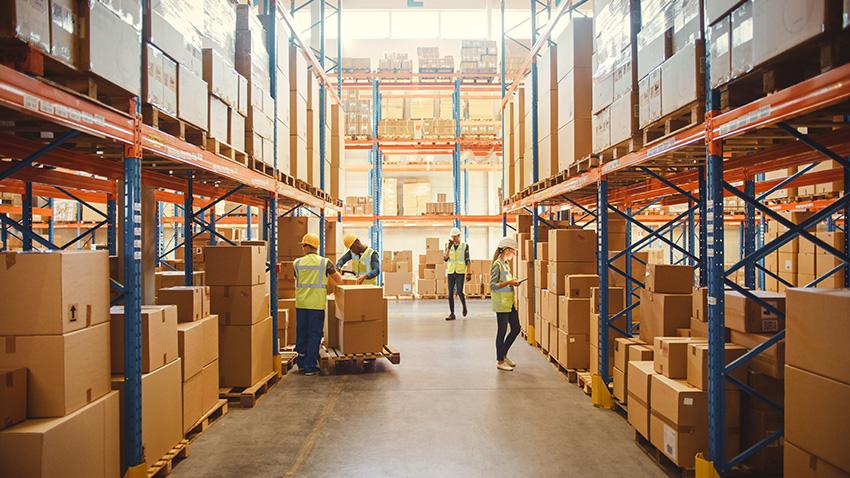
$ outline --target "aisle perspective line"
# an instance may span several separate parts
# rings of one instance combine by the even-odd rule
[[[284,475],[285,478],[295,477],[314,447],[325,424],[332,413],[349,376],[343,376],[341,381],[335,386],[331,396],[325,404],[312,430],[305,441],[300,448],[293,463],[289,469]]]

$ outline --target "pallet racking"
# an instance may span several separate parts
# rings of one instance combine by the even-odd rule
[[[216,231],[216,223],[229,222],[230,212],[218,217],[210,210],[223,199],[248,206],[245,222],[253,224],[252,208],[263,209],[260,218],[263,239],[268,241],[273,342],[277,343],[277,227],[280,208],[290,213],[298,209],[316,210],[323,221],[325,212],[337,212],[342,204],[322,192],[297,187],[292,178],[279,172],[276,146],[272,175],[266,175],[142,123],[140,98],[131,98],[126,113],[12,68],[0,64],[0,107],[12,126],[0,138],[0,156],[18,159],[0,169],[0,191],[22,194],[22,206],[0,209],[4,246],[8,234],[19,234],[25,249],[61,250],[105,226],[110,256],[119,254],[117,234],[122,233],[123,284],[112,280],[111,287],[119,293],[125,307],[125,390],[122,453],[133,477],[145,475],[141,428],[141,358],[142,246],[143,214],[143,187],[156,189],[148,204],[154,204],[157,242],[161,242],[163,223],[182,224],[183,240],[177,247],[185,247],[185,257],[192,257],[192,238],[207,231],[213,244],[218,239],[231,242]],[[320,49],[317,57],[296,28],[292,15],[315,0],[288,11],[278,2],[264,2],[263,13],[280,16],[289,32],[278,32],[275,21],[267,33],[273,98],[276,90],[277,35],[287,35],[300,50],[320,84],[320,121],[325,124],[326,96],[341,106],[338,92],[329,87],[331,83],[325,68],[324,35],[326,0],[320,0]],[[64,245],[53,244],[53,223],[50,208],[35,208],[34,196],[50,198],[70,198],[93,210],[93,203],[106,204],[106,213],[75,239]],[[166,202],[182,205],[180,217],[165,221],[161,205]],[[48,239],[35,232],[41,225],[33,223],[33,214],[48,215]],[[192,284],[192,261],[184,262],[185,283]],[[324,165],[324,128],[320,128],[321,159]],[[332,14],[341,17],[341,7],[337,1]],[[9,219],[9,214],[22,214],[22,222]],[[156,262],[165,256],[157,245]],[[324,167],[319,187],[324,189]],[[274,139],[277,145],[277,127],[275,122]],[[275,346],[271,352],[276,356],[280,353]],[[76,222],[75,227],[89,226]]]
[[[723,476],[756,452],[782,438],[782,430],[776,431],[727,461],[725,450],[725,381],[731,381],[744,392],[778,410],[782,408],[729,374],[784,338],[784,330],[729,364],[724,366],[724,287],[730,287],[784,318],[783,314],[749,291],[764,285],[765,273],[782,280],[764,267],[763,258],[798,236],[805,238],[840,259],[841,264],[805,286],[814,287],[827,276],[843,269],[844,285],[850,285],[850,235],[846,235],[842,251],[829,246],[807,230],[825,221],[829,230],[845,227],[850,216],[850,168],[846,114],[850,93],[850,64],[841,65],[746,104],[721,111],[718,91],[707,87],[705,122],[673,134],[644,148],[580,173],[556,180],[538,182],[536,56],[559,20],[584,1],[542,2],[531,0],[532,47],[522,69],[507,84],[503,67],[503,110],[530,69],[532,104],[532,167],[535,186],[503,202],[503,213],[525,210],[533,215],[533,242],[544,210],[565,209],[582,214],[585,228],[595,222],[598,236],[597,265],[601,292],[599,334],[599,359],[601,375],[595,378],[599,385],[593,387],[594,404],[610,404],[608,365],[608,328],[632,335],[631,313],[638,304],[635,291],[644,284],[631,274],[632,255],[653,240],[662,241],[699,269],[699,285],[708,287],[709,309],[708,455],[697,461],[697,476]],[[843,180],[844,192],[838,198],[794,202],[782,205],[767,205],[765,199],[773,192],[784,187]],[[648,234],[635,242],[627,231],[626,249],[609,258],[607,235],[610,213],[623,218],[632,227],[640,228]],[[626,278],[628,303],[622,312],[609,314],[607,296],[609,270]],[[726,221],[741,224],[742,258],[727,268],[724,262],[724,225]],[[664,217],[659,227],[649,227],[644,211],[653,204],[688,204],[683,213]],[[815,213],[797,226],[778,214],[778,210],[809,210]],[[726,217],[723,198],[736,197],[744,203],[743,215]],[[765,181],[763,173],[800,165],[801,170],[783,179]],[[765,221],[775,221],[788,229],[775,239],[765,242]],[[831,160],[841,166],[832,170],[805,174],[822,160]],[[541,4],[549,14],[549,20],[538,38],[536,20]],[[746,288],[729,279],[730,275],[743,268]],[[671,236],[675,227],[683,227],[682,246]],[[612,321],[626,316],[626,330],[617,330]],[[615,268],[613,262],[625,255],[626,270]],[[503,0],[502,45],[505,41]],[[710,63],[703,57],[707,76]]]

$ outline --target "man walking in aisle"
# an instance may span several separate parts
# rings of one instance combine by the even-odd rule
[[[357,276],[358,284],[377,285],[377,278],[381,271],[379,255],[370,247],[363,245],[357,236],[352,233],[348,233],[343,239],[344,246],[349,250],[338,260],[336,267],[340,270],[351,260],[353,264],[353,270]]]
[[[332,261],[317,254],[319,247],[319,238],[317,234],[309,233],[303,236],[301,243],[304,255],[294,261],[294,270],[296,282],[296,344],[295,349],[298,355],[295,361],[300,371],[309,376],[319,374],[318,361],[320,345],[323,335],[325,312],[327,304],[327,290],[328,280],[336,284],[343,282]]]
[[[450,315],[445,319],[448,321],[456,319],[454,311],[454,291],[456,290],[462,304],[463,317],[467,317],[467,306],[465,300],[464,289],[465,279],[470,261],[468,247],[466,243],[461,241],[461,231],[456,227],[451,229],[450,233],[451,239],[447,244],[444,253],[444,260],[447,264],[448,299],[449,301]]]

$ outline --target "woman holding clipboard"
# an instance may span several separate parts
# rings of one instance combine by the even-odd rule
[[[515,304],[515,295],[514,288],[522,282],[513,278],[510,265],[516,254],[517,246],[516,239],[504,237],[499,242],[493,258],[490,273],[491,298],[493,309],[496,314],[498,326],[496,340],[497,369],[504,371],[513,371],[516,364],[507,357],[507,353],[520,332],[520,327],[517,310]],[[510,332],[507,331],[510,324]]]

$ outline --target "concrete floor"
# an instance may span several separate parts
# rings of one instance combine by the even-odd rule
[[[400,301],[391,303],[390,343],[401,351],[401,364],[395,367],[385,360],[376,364],[374,372],[354,375],[306,377],[291,373],[251,410],[230,409],[230,414],[203,434],[191,447],[191,456],[174,468],[174,478],[203,477],[341,476],[348,477],[449,477],[472,476],[505,477],[529,476],[540,477],[660,477],[665,475],[634,445],[632,428],[614,412],[595,409],[588,398],[542,357],[539,351],[518,339],[509,355],[519,365],[513,373],[495,369],[494,335],[496,322],[487,300],[470,300],[470,318],[445,323],[447,308],[444,301]]]

